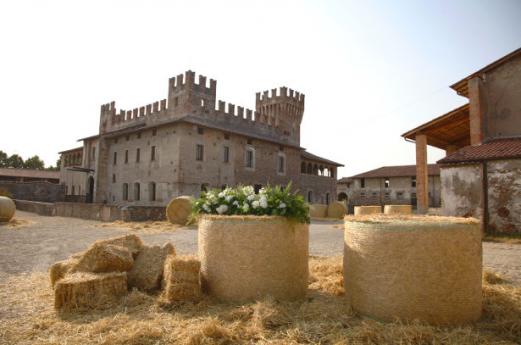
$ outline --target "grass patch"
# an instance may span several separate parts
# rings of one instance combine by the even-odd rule
[[[498,243],[517,244],[521,244],[521,234],[501,234],[497,233],[495,234],[485,234],[483,241],[488,242]]]
[[[400,322],[384,323],[361,317],[352,312],[344,297],[341,258],[310,258],[311,275],[308,298],[302,302],[282,303],[269,299],[241,305],[221,304],[207,298],[196,304],[189,303],[166,307],[159,306],[156,297],[133,291],[112,309],[83,313],[57,314],[53,308],[53,293],[50,287],[47,274],[39,273],[10,276],[0,281],[0,344],[113,344],[117,345],[158,344],[249,344],[253,343],[272,344],[495,344],[517,344],[521,338],[521,288],[499,282],[490,283],[486,276],[483,283],[484,313],[480,321],[471,325],[459,327],[434,327],[418,322]]]

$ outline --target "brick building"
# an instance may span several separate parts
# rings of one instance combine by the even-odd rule
[[[484,231],[507,233],[521,233],[521,48],[461,80],[451,86],[458,94],[468,99],[468,103],[401,135],[405,138],[416,142],[418,198],[418,205],[424,209],[426,204],[424,198],[428,189],[428,181],[426,177],[426,146],[429,145],[446,150],[447,156],[440,160],[443,214],[454,216],[472,216],[481,218]]]
[[[168,80],[168,98],[155,103],[125,111],[116,111],[115,101],[101,106],[99,134],[81,139],[83,147],[62,152],[61,182],[65,184],[68,197],[80,201],[119,204],[150,205],[164,205],[173,197],[181,195],[198,195],[202,190],[240,184],[254,185],[257,189],[265,185],[285,185],[290,182],[295,190],[299,190],[310,202],[325,203],[336,194],[336,171],[340,164],[309,153],[300,146],[300,127],[304,112],[304,95],[284,87],[256,94],[255,111],[216,100],[217,82],[200,75],[196,83],[195,72],[190,71]]]
[[[338,180],[337,185],[337,200],[345,202],[351,212],[354,206],[365,205],[386,205],[411,204],[415,208],[417,203],[416,190],[416,166],[412,165],[405,165],[403,166],[386,166],[349,177]],[[440,176],[439,166],[432,164],[428,166],[429,186],[429,207],[439,207],[441,195]]]

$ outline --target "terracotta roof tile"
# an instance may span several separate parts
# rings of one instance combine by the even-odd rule
[[[492,160],[514,158],[521,158],[521,138],[513,138],[509,139],[498,139],[475,146],[466,146],[438,161],[437,164],[450,164],[470,162],[476,162],[488,160]]]
[[[386,166],[359,174],[345,179],[360,178],[376,178],[391,177],[395,177],[416,176],[416,165],[405,165],[401,166]],[[428,164],[428,175],[432,176],[440,174],[439,166],[435,164]]]

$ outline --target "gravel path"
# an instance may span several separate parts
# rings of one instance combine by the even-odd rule
[[[197,250],[197,230],[193,228],[179,228],[173,231],[155,231],[141,230],[133,231],[119,227],[100,227],[101,223],[96,221],[59,217],[43,217],[32,213],[17,211],[16,218],[30,223],[15,229],[0,225],[0,275],[37,271],[46,271],[51,264],[59,260],[63,260],[72,254],[84,250],[93,242],[98,239],[108,238],[129,233],[136,233],[148,244],[162,244],[169,241],[174,244],[178,253],[185,254],[195,254]],[[483,246],[483,262],[485,268],[502,274],[515,283],[521,285],[521,245],[517,244],[490,243],[485,242]],[[314,221],[310,228],[310,254],[317,256],[337,256],[342,255],[343,247],[343,238],[342,223],[333,221]]]

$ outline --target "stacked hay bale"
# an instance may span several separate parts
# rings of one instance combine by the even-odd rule
[[[365,215],[376,214],[380,214],[382,213],[381,206],[355,206],[354,209],[354,215],[356,216]]]
[[[328,206],[327,205],[319,204],[310,204],[309,207],[309,214],[311,218],[323,218],[327,217]]]
[[[181,196],[176,198],[175,198],[170,201],[166,208],[166,214],[167,218],[170,222],[174,224],[185,225],[188,221],[192,211],[193,196]]]
[[[16,210],[16,206],[12,199],[9,198],[5,196],[0,196],[0,222],[9,222],[12,218],[14,215]]]
[[[391,320],[398,318],[409,321],[416,319],[438,325],[454,325],[475,321],[480,317],[482,308],[482,256],[481,233],[478,221],[474,219],[425,216],[372,216],[358,217],[345,217],[344,266],[344,278],[346,293],[354,310],[366,315],[383,320]]]
[[[412,214],[412,205],[385,205],[384,208],[384,214],[388,215],[392,215],[403,214],[408,215]]]
[[[101,308],[107,307],[127,293],[128,288],[136,288],[149,292],[159,289],[163,275],[163,268],[167,256],[175,256],[174,245],[168,244],[162,247],[157,246],[149,247],[144,245],[140,238],[134,235],[128,235],[107,240],[97,241],[84,252],[74,255],[69,259],[55,263],[50,269],[50,280],[55,292],[55,308],[63,310]]]
[[[193,257],[178,257],[170,255],[165,262],[163,283],[164,289],[162,296],[163,301],[170,303],[188,300],[194,302],[199,301],[202,295],[200,284],[200,261]]]
[[[327,207],[327,217],[330,218],[342,219],[347,213],[347,209],[344,203],[337,201],[333,202],[331,202]]]

